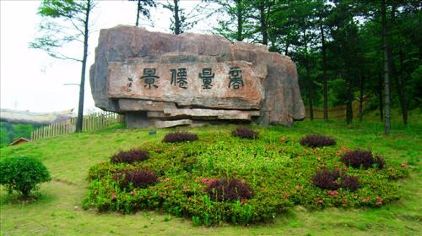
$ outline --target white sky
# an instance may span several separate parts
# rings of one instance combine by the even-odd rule
[[[66,84],[80,84],[81,63],[59,60],[49,57],[44,51],[28,48],[29,44],[37,34],[39,23],[41,19],[36,13],[40,3],[39,1],[26,1],[0,0],[1,16],[0,34],[1,38],[0,83],[0,107],[18,110],[27,110],[35,112],[42,112],[61,111],[73,108],[77,110],[79,87],[74,85],[63,85]],[[91,95],[89,81],[89,67],[94,63],[94,50],[97,45],[99,29],[110,28],[120,24],[127,25],[134,25],[136,16],[136,3],[125,0],[98,1],[93,13],[94,31],[90,36],[85,93],[85,111],[91,111],[95,109],[94,102]],[[169,32],[170,18],[170,11],[160,8],[151,12],[154,28],[144,24],[140,24],[150,30],[156,31]],[[207,22],[198,23],[190,32],[210,33],[215,19],[207,19]],[[197,1],[193,0],[182,0],[182,5],[188,12]],[[82,45],[69,50],[82,51]]]

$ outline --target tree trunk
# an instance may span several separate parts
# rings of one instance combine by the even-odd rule
[[[379,103],[380,119],[381,123],[382,122],[384,121],[383,108],[383,79],[381,74],[379,74],[378,77],[378,87]]]
[[[362,73],[361,72],[360,78],[359,91],[360,89],[359,100],[359,121],[362,122],[363,120],[363,108],[364,86],[364,77]]]
[[[88,52],[88,48],[89,26],[89,17],[91,10],[91,0],[88,0],[87,3],[86,13],[86,17],[84,21],[84,48],[82,64],[81,78],[80,85],[79,100],[78,113],[76,127],[76,132],[82,132],[83,122],[84,97],[85,76],[87,59]]]
[[[306,71],[308,83],[308,90],[309,106],[310,116],[310,120],[312,120],[314,119],[313,104],[313,82],[311,81],[310,74],[310,69],[307,62]]]
[[[303,34],[303,36],[305,40],[304,44],[305,48],[304,60],[306,72],[306,76],[308,93],[309,110],[310,116],[310,120],[313,120],[314,118],[313,107],[313,84],[311,80],[310,72],[310,68],[308,54],[308,50],[307,40],[306,29],[304,29]]]
[[[265,3],[266,2],[262,1],[259,6],[260,18],[261,29],[262,39],[262,44],[267,45],[268,45],[268,34],[267,25],[265,9]]]
[[[400,101],[402,113],[403,122],[406,126],[408,123],[408,104],[405,89],[405,82],[406,84],[405,78],[403,74],[404,68],[404,54],[401,48],[400,49],[399,57],[400,65],[400,74],[398,78],[398,88],[400,92]]]
[[[138,0],[137,3],[137,10],[136,23],[136,27],[140,26],[139,25],[139,21],[141,6],[141,0]]]
[[[323,81],[323,117],[326,122],[328,119],[328,81],[326,67],[327,69],[327,62],[326,49],[324,32],[323,27],[321,22],[320,27],[321,34],[322,52],[322,57]]]
[[[177,36],[178,35],[182,32],[180,30],[180,26],[179,9],[179,5],[178,7],[179,0],[174,0],[174,10],[175,26],[174,32]]]
[[[347,96],[346,113],[346,120],[347,124],[351,124],[353,120],[353,106],[352,108],[353,102],[353,83],[351,79],[348,79],[347,84],[348,88],[347,89]]]
[[[288,56],[289,48],[290,44],[286,42],[285,49],[284,48],[284,53],[287,57]]]
[[[236,0],[236,8],[237,26],[237,41],[242,41],[243,39],[243,23],[242,0]]]
[[[392,53],[390,49],[389,52],[390,60],[389,64],[391,67],[394,77],[393,76],[396,86],[397,93],[399,97],[400,106],[402,114],[403,123],[407,126],[408,114],[407,103],[406,99],[403,76],[403,65],[404,57],[402,49],[400,47],[399,57],[400,69],[398,73],[391,58]]]
[[[383,49],[384,55],[384,110],[384,132],[387,136],[390,132],[391,125],[390,114],[390,88],[389,69],[388,60],[389,62],[388,53],[388,42],[387,38],[388,32],[386,14],[386,0],[382,0],[381,5],[382,28]]]
[[[388,47],[388,56],[389,70],[390,74],[394,79],[396,86],[397,93],[399,97],[400,106],[402,114],[403,123],[407,126],[408,115],[407,102],[406,100],[405,87],[403,76],[403,68],[404,54],[401,45],[399,45],[400,50],[399,51],[399,58],[400,68],[398,72],[394,61],[392,46]],[[392,24],[396,24],[396,14],[397,4],[393,2],[392,9],[390,14],[391,16],[391,20]]]

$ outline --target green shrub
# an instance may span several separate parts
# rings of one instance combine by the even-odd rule
[[[6,186],[11,194],[12,191],[17,191],[21,193],[24,198],[28,197],[31,192],[36,189],[38,184],[44,182],[51,180],[50,174],[45,166],[39,161],[35,159],[27,157],[8,157],[0,160],[0,184]]]

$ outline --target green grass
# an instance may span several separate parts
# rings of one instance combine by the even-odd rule
[[[0,149],[1,157],[11,155],[24,155],[39,158],[49,169],[53,178],[52,182],[41,185],[40,191],[41,195],[37,202],[23,203],[17,200],[15,195],[9,196],[3,188],[0,193],[1,215],[1,234],[6,235],[130,235],[138,234],[161,235],[242,235],[246,234],[257,235],[278,235],[283,234],[306,235],[375,235],[415,235],[422,234],[422,167],[420,161],[422,157],[422,123],[405,127],[395,124],[390,136],[386,137],[382,134],[383,128],[380,123],[356,123],[348,128],[341,122],[332,122],[326,123],[318,121],[312,122],[298,122],[293,128],[270,127],[265,131],[275,136],[283,136],[296,141],[307,133],[319,133],[334,136],[338,143],[337,147],[366,148],[383,155],[388,162],[397,164],[406,162],[410,164],[411,174],[409,178],[399,180],[400,190],[402,195],[400,200],[376,209],[341,209],[333,208],[312,211],[299,206],[294,207],[276,218],[273,223],[250,226],[246,227],[242,226],[224,225],[217,227],[194,227],[190,219],[177,218],[164,213],[148,212],[141,212],[131,215],[123,215],[116,213],[106,213],[100,214],[93,210],[83,211],[80,204],[86,195],[88,183],[86,179],[89,167],[105,161],[118,150],[125,150],[140,146],[145,142],[160,142],[167,130],[159,130],[156,136],[149,136],[147,130],[110,129],[95,133],[78,134],[43,140],[18,146]],[[230,131],[235,126],[210,126],[190,129],[201,137],[213,132]]]

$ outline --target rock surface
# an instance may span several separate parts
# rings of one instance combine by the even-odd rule
[[[192,120],[186,119],[181,119],[183,120],[166,121],[162,121],[158,120],[154,122],[154,126],[157,128],[168,128],[178,126],[192,125],[193,124]]]
[[[239,42],[233,43],[219,36],[188,33],[177,35],[148,31],[144,29],[130,26],[118,26],[113,28],[101,30],[94,63],[90,71],[91,90],[97,107],[107,110],[127,114],[126,120],[129,127],[160,126],[160,121],[172,120],[168,124],[185,124],[185,122],[177,122],[177,119],[187,120],[252,120],[264,124],[279,124],[290,125],[295,120],[304,119],[305,112],[299,88],[295,64],[288,57],[268,51],[265,46]]]

